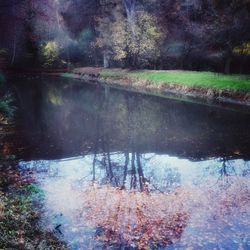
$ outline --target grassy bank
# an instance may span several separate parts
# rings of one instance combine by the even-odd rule
[[[198,87],[218,89],[229,90],[236,90],[250,92],[250,76],[240,75],[227,75],[210,72],[181,71],[177,70],[171,71],[151,71],[147,70],[137,71],[133,71],[113,69],[114,70],[102,70],[100,73],[101,76],[105,78],[127,78],[133,80],[139,80],[148,81],[153,84],[172,84],[181,85],[189,87]]]
[[[194,98],[216,100],[224,102],[241,104],[246,105],[250,105],[250,75],[227,75],[211,72],[184,71],[178,70],[165,71],[147,70],[110,69],[97,68],[91,67],[87,67],[83,68],[76,68],[70,73],[63,74],[64,77],[76,78],[86,80],[92,80],[96,82],[113,86],[146,93],[168,96],[172,95],[180,97]]]
[[[16,166],[18,163],[14,161],[2,161],[0,163],[0,249],[49,249],[54,250],[61,249],[66,250],[68,248],[54,236],[54,232],[52,230],[46,229],[46,224],[44,225],[41,219],[46,212],[43,209],[45,197],[45,193],[40,188],[34,181],[31,176],[28,178],[21,175],[19,170]]]

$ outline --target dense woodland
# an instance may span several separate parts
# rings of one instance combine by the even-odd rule
[[[0,0],[0,68],[6,67],[15,69],[26,68],[70,68],[78,66],[96,66],[133,68],[205,70],[229,73],[249,73],[250,67],[250,0],[90,0]]]

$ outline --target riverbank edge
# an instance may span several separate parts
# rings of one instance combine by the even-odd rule
[[[84,68],[75,68],[69,71],[65,70],[55,71],[57,70],[41,71],[30,71],[19,73],[17,75],[27,76],[32,75],[59,77],[80,80],[78,81],[87,82],[93,84],[100,84],[100,85],[138,93],[180,100],[208,105],[234,105],[238,110],[237,105],[241,110],[241,107],[249,111],[250,103],[250,92],[236,90],[220,89],[201,87],[192,87],[184,84],[166,83],[158,83],[156,84],[147,80],[143,80],[134,78],[110,76],[102,75],[101,72],[105,69],[96,67],[86,67]],[[17,74],[15,72],[9,72],[6,76],[12,76]]]
[[[135,92],[138,92],[144,94],[155,95],[163,97],[169,97],[186,100],[192,101],[196,101],[206,103],[213,103],[211,102],[226,104],[231,104],[243,106],[250,107],[250,93],[241,91],[234,91],[230,90],[216,89],[201,87],[189,87],[185,85],[165,83],[155,84],[149,81],[128,78],[116,77],[104,77],[100,74],[95,72],[99,72],[99,70],[94,71],[90,70],[88,73],[88,70],[74,69],[73,71],[65,73],[61,73],[51,74],[50,75],[58,76],[66,78],[76,79],[93,83],[97,83],[103,85]]]

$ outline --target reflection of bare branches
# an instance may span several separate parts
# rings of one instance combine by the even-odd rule
[[[145,161],[149,161],[153,159],[156,155],[157,154],[152,154],[152,156],[141,155],[141,158]]]
[[[236,168],[237,166],[236,162],[230,158],[223,157],[217,161],[214,161],[212,165],[205,168],[202,177],[206,179],[209,176],[214,176],[215,178],[215,183],[211,186],[215,186],[219,184],[224,183],[224,185],[229,186],[231,185],[231,180],[234,179],[230,177],[233,177],[237,179],[244,175],[246,169],[246,165],[244,164],[243,163],[243,168]],[[200,183],[202,183],[202,180],[200,180]]]
[[[229,177],[234,176],[237,178],[238,178],[235,168],[231,163],[230,165],[230,161],[225,158],[222,158],[221,160],[222,164],[221,169],[219,171],[220,176],[219,177],[217,183],[222,180],[225,182],[223,183],[227,185],[227,186],[231,184],[231,178]]]
[[[93,176],[92,181],[94,182],[96,179],[96,154],[94,154],[94,157],[92,165]]]
[[[146,177],[144,173],[144,168],[146,167],[144,155],[136,151],[131,153],[125,152],[123,154],[119,153],[109,153],[107,145],[106,147],[106,152],[101,155],[94,156],[93,160],[93,164],[99,167],[99,169],[105,172],[101,180],[94,179],[99,183],[106,184],[110,184],[115,187],[119,187],[120,189],[137,190],[142,192],[146,191],[149,192],[151,188],[153,190],[164,191],[168,190],[169,191],[179,185],[181,180],[180,177],[180,173],[175,169],[167,168],[164,174],[161,178],[161,182],[159,182],[159,177],[155,176],[151,176],[148,172]],[[162,187],[158,187],[159,184]]]
[[[125,154],[125,162],[124,166],[123,179],[122,189],[126,188],[125,187],[127,176],[128,169],[129,159],[129,153],[125,153],[124,156]]]
[[[223,158],[222,161],[222,168],[220,170],[220,178],[221,178],[225,177],[229,175],[227,171],[226,159]]]
[[[136,188],[137,184],[136,186],[137,180],[136,175],[135,160],[135,153],[132,153],[131,164],[131,176],[130,189],[136,189]]]
[[[245,176],[250,176],[250,166],[249,161],[245,161],[244,164],[244,169],[242,175]]]
[[[137,173],[138,171],[139,179],[140,189],[142,192],[145,191],[146,185],[146,180],[144,176],[143,170],[141,162],[141,155],[138,153],[136,153],[137,167]]]
[[[181,179],[181,175],[178,170],[177,168],[165,168],[160,178],[160,180],[156,173],[156,177],[154,172],[151,172],[150,177],[150,183],[151,191],[158,190],[156,191],[165,192],[169,192],[178,187],[179,185],[180,187]]]

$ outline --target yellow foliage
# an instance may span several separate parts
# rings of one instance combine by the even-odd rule
[[[55,89],[51,88],[49,91],[48,96],[49,101],[53,104],[56,105],[62,105],[62,99],[60,94],[58,93],[57,92]]]
[[[236,54],[243,55],[250,55],[250,42],[245,42],[247,43],[243,43],[242,45],[235,48],[234,48],[233,52]]]
[[[44,56],[45,61],[44,66],[50,66],[58,59],[59,53],[59,47],[56,41],[48,41],[48,42],[41,46],[41,51],[43,58]]]
[[[159,54],[158,46],[161,39],[162,35],[156,24],[155,18],[151,15],[145,12],[139,12],[136,17],[133,24],[129,22],[121,15],[116,17],[118,17],[111,27],[112,31],[111,37],[110,37],[113,43],[114,59],[117,60],[121,60],[127,57],[128,55],[138,57],[139,61],[143,60],[147,60],[150,58],[155,57]],[[132,24],[135,27],[131,27]]]
[[[156,20],[154,16],[144,11],[137,12],[133,20],[129,20],[126,18],[118,5],[114,10],[110,16],[97,19],[99,35],[96,41],[95,45],[99,48],[103,49],[105,52],[109,52],[113,57],[114,60],[121,61],[128,57],[133,58],[140,62],[148,60],[152,58],[156,58],[159,54],[159,44],[163,36],[163,35],[158,26]]]

